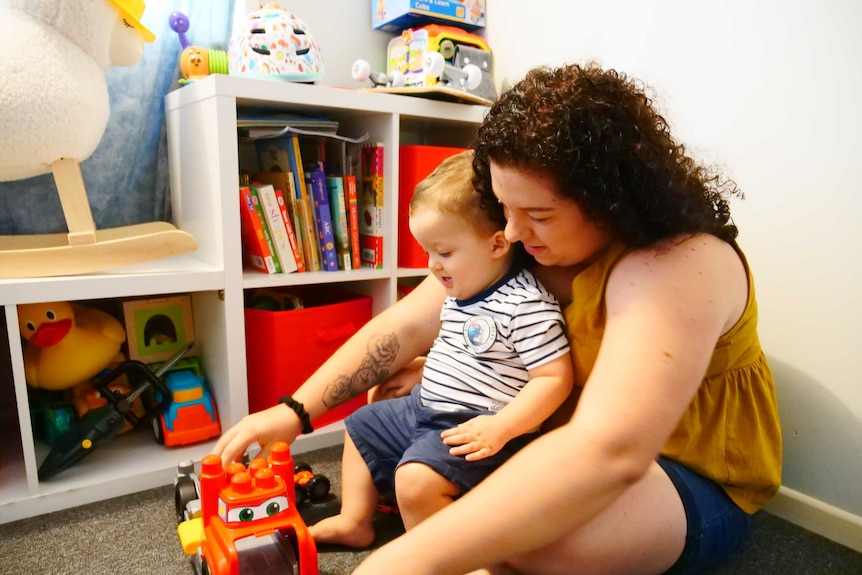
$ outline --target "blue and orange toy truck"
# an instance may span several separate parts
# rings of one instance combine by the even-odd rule
[[[221,431],[215,401],[206,384],[197,359],[193,357],[181,360],[165,374],[164,381],[170,393],[170,401],[162,412],[152,421],[154,438],[158,443],[168,446],[177,446],[204,441],[210,438],[219,436]],[[160,400],[160,392],[156,396]]]
[[[186,554],[190,555],[197,574],[236,575],[243,573],[288,573],[298,575],[319,575],[317,550],[306,524],[297,509],[294,482],[294,461],[287,443],[279,442],[274,445],[268,459],[255,458],[247,466],[237,462],[224,467],[219,456],[211,454],[203,458],[198,478],[188,469],[178,469],[176,510],[184,517],[178,528],[180,541]],[[191,499],[199,484],[199,501]]]

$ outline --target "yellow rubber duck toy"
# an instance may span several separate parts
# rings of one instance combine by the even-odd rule
[[[26,382],[30,387],[51,390],[63,390],[88,381],[117,359],[126,336],[123,326],[116,318],[101,310],[69,302],[52,302],[18,305],[18,320],[20,332],[25,341],[23,356]]]

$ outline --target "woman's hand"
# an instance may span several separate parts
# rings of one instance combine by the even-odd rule
[[[260,455],[265,456],[273,443],[280,440],[292,443],[301,432],[302,425],[295,413],[283,403],[265,410],[245,416],[240,422],[223,433],[212,452],[221,456],[224,465],[239,460],[251,444],[256,443],[261,447]]]

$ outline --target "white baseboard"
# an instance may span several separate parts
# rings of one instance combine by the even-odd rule
[[[862,554],[862,517],[853,514],[788,488],[782,486],[776,497],[763,508],[767,512],[852,549]]]

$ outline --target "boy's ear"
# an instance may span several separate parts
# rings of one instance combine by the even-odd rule
[[[491,238],[491,254],[492,258],[499,258],[509,254],[511,247],[511,243],[506,238],[503,230],[499,230],[494,233]]]

